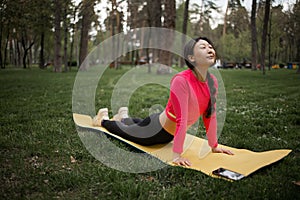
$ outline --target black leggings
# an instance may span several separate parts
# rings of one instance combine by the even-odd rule
[[[156,113],[144,119],[128,118],[122,120],[121,122],[117,121],[103,120],[101,125],[110,132],[123,138],[141,145],[147,146],[151,145],[168,143],[173,140],[173,136],[164,129],[161,125],[159,121],[159,117],[160,113]]]

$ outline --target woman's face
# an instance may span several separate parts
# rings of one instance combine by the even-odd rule
[[[196,67],[209,67],[215,63],[216,58],[216,54],[211,44],[210,44],[205,40],[200,39],[195,45],[194,48],[194,55],[191,55],[189,59],[193,62],[194,62]]]

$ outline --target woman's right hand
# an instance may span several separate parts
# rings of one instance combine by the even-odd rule
[[[178,154],[174,153],[173,163],[176,165],[188,167],[191,166],[191,162],[186,158],[182,157]]]

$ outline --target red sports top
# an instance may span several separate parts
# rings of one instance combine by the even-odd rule
[[[174,135],[173,147],[173,151],[177,153],[183,153],[183,146],[186,134],[188,128],[196,122],[201,115],[206,129],[206,133],[208,141],[210,147],[217,147],[218,143],[217,138],[217,127],[216,112],[212,113],[211,117],[207,118],[203,115],[207,108],[210,101],[210,93],[207,78],[205,82],[202,82],[197,79],[192,70],[188,69],[177,74],[173,77],[171,81],[170,92],[170,96],[165,110],[168,118],[176,123],[176,131]],[[212,75],[210,76],[213,78],[216,90],[218,87],[217,79]]]

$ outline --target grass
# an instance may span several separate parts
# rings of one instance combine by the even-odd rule
[[[299,187],[291,182],[300,180],[300,106],[299,102],[300,96],[299,90],[300,78],[294,71],[280,69],[269,72],[264,76],[259,72],[253,72],[246,70],[225,70],[221,71],[227,94],[227,115],[222,134],[219,139],[220,143],[240,148],[245,148],[256,151],[284,148],[293,149],[292,153],[281,161],[275,164],[259,170],[249,177],[234,183],[212,178],[198,172],[177,167],[166,167],[160,170],[146,173],[131,174],[111,169],[94,158],[87,150],[78,136],[72,117],[72,93],[76,71],[57,74],[47,70],[40,70],[32,68],[27,70],[19,69],[6,69],[0,71],[0,86],[1,104],[0,125],[1,166],[0,199],[51,199],[55,198],[68,199],[225,199],[300,199]],[[148,84],[142,88],[138,88],[131,97],[129,107],[132,115],[141,116],[146,116],[150,107],[155,104],[164,105],[167,100],[166,89],[153,84]],[[95,102],[97,108],[110,105],[111,90],[118,80],[128,69],[110,70],[106,71],[99,87],[96,92],[97,98]]]

